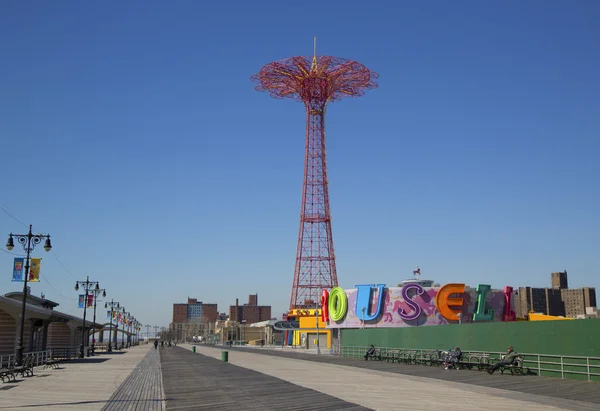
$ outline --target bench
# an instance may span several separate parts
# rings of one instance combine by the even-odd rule
[[[13,371],[10,367],[9,364],[0,364],[0,380],[1,378],[3,382],[10,382],[12,377],[12,381],[13,381],[17,378],[16,377]]]
[[[25,358],[22,365],[18,366],[16,366],[11,370],[15,374],[22,374],[20,375],[24,377],[27,376],[33,376],[33,367],[34,369],[33,361],[33,357],[29,357]]]
[[[506,365],[501,366],[500,369],[501,374],[503,374],[505,370],[506,370],[510,371],[511,375],[524,375],[523,370],[524,358],[526,358],[522,355],[518,355],[512,364]]]
[[[394,362],[396,361],[400,362],[400,350],[396,349],[388,349],[384,355],[382,356],[382,360],[384,360],[388,362]]]
[[[59,359],[56,359],[51,356],[52,357],[47,358],[45,362],[44,363],[43,369],[51,368],[54,369],[58,369],[59,367]]]
[[[377,360],[381,361],[382,359],[382,355],[381,350],[377,348],[376,350],[375,348],[375,353],[371,355],[367,355],[365,358],[367,361],[369,358],[373,360]]]
[[[439,356],[439,352],[434,350],[429,350],[427,351],[423,351],[418,355],[416,356],[415,361],[416,363],[426,365],[432,366],[433,365],[437,365],[439,360],[440,360]]]
[[[468,364],[468,369],[476,368],[479,370],[487,370],[490,365],[490,354],[486,353],[478,353],[476,354],[464,355],[461,362],[466,365]]]

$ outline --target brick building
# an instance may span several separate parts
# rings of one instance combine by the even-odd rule
[[[564,302],[566,315],[568,317],[572,317],[585,316],[587,312],[586,308],[596,307],[596,301],[595,288],[585,287],[578,289],[565,289],[561,290],[562,294],[562,298]]]
[[[516,308],[517,316],[524,318],[531,311],[548,315],[557,316],[563,316],[573,318],[582,318],[586,316],[589,308],[596,307],[596,299],[595,288],[587,287],[576,289],[568,289],[568,281],[567,272],[551,272],[551,288],[519,287],[515,297],[516,301]]]
[[[188,340],[195,336],[205,335],[210,328],[208,324],[213,323],[217,320],[218,314],[217,304],[204,303],[194,298],[188,298],[186,303],[177,303],[173,304],[173,320],[169,327],[174,333],[174,339],[181,341]]]
[[[516,310],[517,316],[523,318],[531,311],[538,313],[542,313],[555,316],[565,316],[565,307],[562,298],[561,290],[556,290],[548,288],[519,287],[516,297]]]
[[[173,304],[173,318],[172,322],[175,323],[183,323],[187,322],[188,314],[188,305],[186,304]]]
[[[249,295],[248,303],[240,306],[238,298],[235,303],[237,304],[230,306],[229,320],[238,322],[239,323],[245,322],[247,324],[251,324],[272,319],[271,318],[271,306],[258,306],[258,294]]]
[[[551,273],[551,279],[552,289],[557,290],[568,289],[568,285],[567,272],[566,270],[563,272],[555,272]]]

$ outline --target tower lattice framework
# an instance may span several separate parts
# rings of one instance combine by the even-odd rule
[[[378,75],[356,61],[328,56],[316,56],[316,49],[313,57],[298,56],[270,63],[251,78],[257,83],[255,88],[260,91],[267,91],[274,98],[291,98],[304,103],[306,110],[306,137],[302,201],[299,232],[292,290],[289,308],[313,307],[320,297],[321,290],[330,288],[338,284],[331,224],[331,216],[329,200],[326,155],[325,128],[325,115],[327,104],[345,97],[360,97],[369,89],[376,88]]]

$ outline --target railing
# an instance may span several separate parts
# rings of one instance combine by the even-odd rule
[[[30,357],[34,358],[33,359],[33,366],[37,366],[44,365],[47,360],[51,358],[51,350],[44,350],[46,351],[28,352],[23,354],[23,361]],[[6,356],[0,356],[0,368],[10,368],[14,367],[16,362],[16,358],[14,354]]]
[[[600,357],[566,356],[541,354],[535,353],[518,353],[524,357],[523,369],[527,369],[539,376],[557,377],[589,381],[600,382]],[[341,350],[341,356],[349,358],[363,358],[368,348],[367,346],[343,346]],[[426,354],[438,350],[426,349],[415,349],[384,347],[379,347],[381,354],[386,355],[388,351],[413,352],[419,357],[424,357]],[[480,351],[464,351],[463,355],[467,357],[471,356],[476,357],[487,353],[490,357],[490,363],[498,361],[507,353]]]

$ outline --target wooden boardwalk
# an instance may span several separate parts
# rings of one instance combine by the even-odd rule
[[[161,361],[164,389],[167,401],[167,410],[256,411],[296,411],[309,409],[315,411],[368,411],[369,409],[310,389],[304,388],[271,376],[223,362],[217,359],[194,353],[183,348],[176,347],[161,350]]]
[[[297,351],[292,352],[288,350],[227,347],[228,351],[241,351],[251,353],[330,364],[342,365],[401,374],[418,377],[422,377],[453,382],[464,383],[476,386],[493,388],[560,399],[580,401],[595,404],[600,404],[600,383],[537,376],[533,375],[521,376],[513,376],[508,373],[502,376],[498,371],[492,376],[483,371],[465,370],[445,370],[441,367],[418,365],[412,365],[345,358],[329,355],[302,354]]]
[[[116,390],[101,411],[160,411],[165,410],[161,373],[161,368],[159,350],[150,349],[144,358]]]

